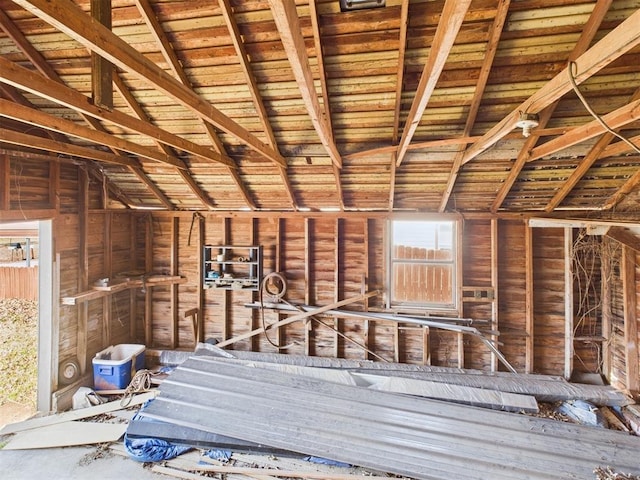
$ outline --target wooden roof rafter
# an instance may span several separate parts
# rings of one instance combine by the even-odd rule
[[[544,157],[548,156],[586,140],[602,134],[607,131],[603,125],[596,119],[586,124],[572,129],[566,133],[537,147],[532,150],[528,161],[534,161]],[[628,104],[608,114],[601,117],[607,126],[613,129],[617,129],[636,121],[640,118],[640,99],[637,98]]]
[[[182,105],[199,117],[215,125],[265,157],[286,168],[286,161],[282,156],[245,129],[156,65],[135,49],[89,16],[79,8],[70,0],[57,0],[53,3],[46,0],[15,0],[14,2],[91,50],[99,54],[120,68],[137,76]]]
[[[43,113],[39,110],[23,106],[0,98],[0,116],[8,118],[32,125],[84,139],[97,144],[104,145],[142,157],[182,169],[187,168],[182,160],[156,151],[135,143],[113,136],[109,134],[78,125],[71,121]]]
[[[6,14],[0,9],[0,27],[12,40],[38,71],[46,78],[64,85],[64,83],[57,73],[46,61],[39,51],[36,50]],[[89,126],[99,131],[106,132],[99,120],[84,113],[80,112],[80,115]],[[173,209],[173,206],[168,199],[154,184],[150,189],[158,199],[164,204],[166,208]],[[112,149],[115,156],[122,156],[122,153],[116,149]],[[54,132],[49,131],[53,140],[64,141],[60,138],[56,139]],[[144,182],[148,187],[151,182],[145,175],[147,181]],[[26,105],[23,101],[19,103]],[[140,170],[140,167],[135,167]]]
[[[294,0],[268,0],[282,42],[305,106],[321,142],[332,161],[338,168],[342,168],[342,160],[331,134],[331,129],[328,125],[329,120],[325,115],[321,107],[314,83],[306,50],[304,38],[301,31],[300,22]]]
[[[473,97],[467,114],[467,118],[462,136],[466,137],[470,136],[478,114],[489,76],[491,70],[508,13],[510,4],[510,0],[500,0],[498,5],[497,10],[493,24],[490,30],[490,36],[487,43],[486,51]],[[439,212],[445,211],[456,182],[462,163],[467,144],[461,144],[456,153],[439,208]]]
[[[559,206],[566,197],[570,194],[573,189],[595,163],[599,159],[604,158],[603,153],[610,144],[617,136],[612,133],[606,131],[600,138],[594,146],[580,162],[572,174],[545,207],[545,211],[549,213]],[[634,102],[640,99],[640,87],[634,93],[629,102]]]
[[[197,156],[209,161],[213,161],[227,165],[235,165],[232,159],[221,155],[210,149],[184,139],[167,131],[116,110],[111,111],[97,107],[89,102],[86,96],[60,83],[47,79],[36,73],[15,64],[0,57],[0,81],[10,84],[56,103],[101,120],[110,122],[124,128],[160,141],[177,149]],[[102,129],[102,134],[106,131]]]
[[[120,77],[116,70],[113,74],[113,83],[116,89],[125,102],[139,119],[148,123],[152,123],[144,110],[135,99]],[[198,198],[205,207],[212,209],[215,207],[208,196],[197,184],[190,173],[187,169],[175,169],[190,189]],[[168,156],[176,156],[170,147],[155,139],[154,142],[159,149]]]
[[[111,196],[124,205],[128,209],[130,209],[137,204],[131,200],[125,193],[112,182],[99,165],[90,161],[85,163],[85,166],[89,175],[94,177],[94,178],[102,183]]]
[[[399,40],[398,59],[396,77],[396,85],[393,126],[392,141],[392,145],[397,145],[399,139],[400,117],[402,102],[402,94],[404,81],[405,59],[408,28],[409,0],[402,0],[400,17]],[[393,211],[395,195],[395,183],[397,155],[397,148],[394,148],[391,155],[390,175],[389,206],[389,211]]]
[[[314,41],[317,57],[317,62],[319,73],[322,103],[320,107],[324,116],[327,120],[327,126],[329,130],[329,134],[333,140],[333,126],[331,110],[331,106],[327,80],[327,75],[324,63],[324,55],[321,38],[321,33],[319,23],[318,12],[316,6],[316,0],[309,0],[310,15]],[[340,174],[340,167],[334,163],[333,166],[333,171],[337,193],[338,202],[341,210],[345,211],[344,199]]]
[[[468,163],[497,142],[513,130],[519,120],[521,113],[538,113],[551,105],[572,89],[572,85],[569,79],[568,66],[558,74],[493,127],[467,150],[463,159],[463,164]],[[578,85],[633,48],[640,44],[640,10],[637,10],[604,37],[575,60],[577,73],[574,80]]]
[[[467,11],[472,0],[446,0],[440,17],[426,63],[419,81],[418,87],[407,118],[398,147],[396,166],[400,166],[403,160],[431,96],[453,46]]]
[[[186,73],[158,19],[151,5],[148,0],[135,0],[138,9],[148,27],[159,46],[161,51],[173,73],[182,84],[193,90],[192,84]],[[228,156],[223,144],[214,128],[212,124],[203,119],[201,119],[208,136],[217,152],[224,156]],[[186,182],[192,190],[209,209],[215,208],[208,196],[199,187],[193,178],[185,178]],[[255,204],[249,195],[246,188],[238,175],[231,175],[246,204],[254,211],[256,208]],[[227,166],[227,171],[231,174],[235,167]],[[147,121],[152,122],[148,118]]]
[[[249,64],[249,59],[237,22],[235,21],[233,9],[229,0],[218,0],[219,5],[237,55],[242,70],[256,111],[264,132],[267,138],[267,142],[275,151],[278,148],[276,139],[262,98],[258,88],[257,82]],[[285,169],[281,167],[277,169],[285,187],[286,192],[293,209],[297,210],[298,206],[294,196],[292,187]],[[236,175],[233,177],[235,182],[241,182],[239,175],[236,171]]]

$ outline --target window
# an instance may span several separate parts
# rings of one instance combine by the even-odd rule
[[[390,306],[432,306],[440,308],[456,308],[456,221],[430,221],[392,220],[390,224],[390,255],[389,270]]]

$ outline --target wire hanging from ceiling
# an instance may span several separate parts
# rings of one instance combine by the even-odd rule
[[[577,63],[571,60],[568,65],[568,75],[574,91],[586,109],[603,127],[607,131],[629,145],[635,151],[640,154],[640,148],[624,136],[616,132],[606,124],[602,117],[595,112],[586,99],[578,87],[575,76],[577,75]]]

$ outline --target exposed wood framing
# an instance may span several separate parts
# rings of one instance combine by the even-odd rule
[[[607,378],[611,378],[611,355],[612,351],[610,343],[611,339],[613,321],[612,314],[612,267],[611,258],[608,258],[601,262],[601,296],[602,324],[601,329],[603,340],[601,357],[602,366],[601,370]],[[603,237],[603,245],[610,241]]]
[[[370,276],[369,267],[370,262],[369,253],[370,246],[369,221],[364,218],[363,223],[364,236],[363,234],[364,264],[364,271],[361,289],[361,294],[363,294],[370,289],[368,284]],[[370,353],[366,350],[371,350],[371,324],[369,320],[365,318],[363,328],[363,344],[365,348],[364,353],[364,357],[366,360],[370,360]],[[363,310],[365,312],[369,310],[369,303],[368,298],[365,298],[363,302],[364,303]]]
[[[397,167],[401,164],[432,94],[451,50],[470,4],[472,0],[446,0],[431,46],[428,58],[423,70],[419,83],[398,147],[398,155],[396,161]]]
[[[316,300],[311,298],[311,293],[313,286],[314,280],[311,276],[312,267],[311,236],[313,228],[313,220],[305,217],[304,226],[304,301],[305,305],[313,305]],[[312,322],[307,318],[304,323],[305,355],[314,355],[313,348],[311,344],[313,340],[313,331],[314,327]]]
[[[132,215],[129,220],[129,254],[133,270],[137,268],[136,260],[137,256],[137,243],[138,219]],[[137,319],[136,296],[136,291],[132,289],[129,292],[129,337],[134,342],[138,338],[137,331]]]
[[[625,349],[624,354],[627,378],[626,379],[626,385],[627,389],[632,396],[637,397],[640,392],[640,372],[639,365],[640,361],[638,349],[638,331],[636,277],[636,252],[626,246],[623,246],[622,253],[622,264],[621,266],[622,274],[624,306],[624,341]]]
[[[342,168],[342,160],[336,146],[331,133],[332,129],[329,125],[330,119],[325,114],[320,105],[309,63],[299,18],[294,0],[269,0],[269,4],[285,50],[305,106],[321,142],[332,161],[338,168]],[[317,52],[318,56],[322,52]]]
[[[564,227],[564,247],[565,269],[565,320],[564,343],[564,377],[570,380],[573,369],[574,345],[573,346],[574,338],[574,305],[573,301],[574,297],[573,290],[574,281],[573,274],[573,229],[570,227]]]
[[[476,120],[480,106],[491,70],[502,32],[507,16],[510,4],[510,0],[500,0],[497,10],[493,25],[490,30],[490,36],[487,42],[487,47],[480,73],[468,113],[464,131],[462,136],[466,137],[470,135]],[[451,169],[439,208],[439,212],[445,211],[459,173],[467,144],[462,144],[454,157],[452,169]]]
[[[343,223],[340,218],[336,218],[334,225],[334,245],[333,252],[334,256],[333,297],[334,302],[340,301],[341,297],[340,293],[342,284],[342,279],[340,274],[342,267],[342,260],[340,247],[343,237],[344,239]],[[335,330],[333,338],[333,355],[336,359],[341,357],[341,350],[340,346],[341,339],[339,333],[341,330],[341,319],[339,316],[335,316],[333,326]]]
[[[113,244],[112,227],[112,222],[113,218],[111,212],[105,211],[103,218],[104,228],[102,242],[104,267],[103,271],[106,277],[111,279],[113,276],[112,248]],[[111,327],[112,315],[112,302],[115,300],[113,296],[107,295],[102,298],[103,307],[102,326],[102,345],[111,345],[112,331]]]
[[[525,373],[532,373],[534,369],[534,277],[533,272],[534,268],[533,245],[533,232],[532,227],[525,223],[524,225],[525,233],[525,327]]]
[[[577,74],[574,79],[578,85],[627,52],[640,44],[640,9],[630,16],[607,35],[577,58],[575,60]],[[506,135],[515,128],[520,116],[520,112],[533,113],[538,113],[559,99],[572,88],[568,73],[568,67],[557,75],[485,134],[468,149],[462,163],[466,164]]]
[[[60,84],[64,85],[64,83],[53,68],[49,65],[42,55],[36,50],[15,25],[1,10],[0,13],[0,26],[27,57],[43,76]],[[97,119],[80,112],[82,119],[93,128],[99,131],[106,131]],[[113,152],[116,156],[122,156],[121,152],[114,149]],[[170,202],[164,206],[170,209],[173,209]],[[153,193],[159,189],[155,188],[151,192]],[[65,153],[63,148],[59,153]],[[163,203],[163,199],[159,198]]]
[[[151,5],[148,0],[136,0],[137,7],[159,46],[162,53],[177,79],[185,86],[193,90],[191,82],[184,70],[180,61],[155,14]],[[236,170],[233,162],[227,166],[228,172],[231,176],[248,206],[255,210],[255,205]],[[203,120],[203,124],[211,140],[216,151],[221,155],[228,158],[225,148],[213,126],[209,123]],[[209,198],[191,177],[186,177],[182,174],[187,184],[203,203],[209,208],[215,208]],[[138,105],[136,112],[139,118],[151,123],[144,111]],[[126,103],[137,103],[121,81],[122,85],[121,90],[126,90],[128,94],[122,93],[131,99]],[[269,145],[274,148],[275,143]]]
[[[611,226],[607,231],[605,235],[619,242],[626,247],[640,253],[640,239],[630,231],[626,228],[617,226]]]
[[[113,65],[108,61],[93,51],[91,57],[92,96],[94,104],[104,108],[113,109],[113,94],[112,81]],[[110,31],[112,27],[112,22],[111,15],[112,11],[111,0],[91,0],[90,5],[90,9],[91,17]]]
[[[491,330],[495,332],[499,331],[498,307],[499,303],[498,275],[499,229],[498,219],[491,219],[491,267],[491,286],[493,291],[493,295],[491,301]],[[490,358],[490,367],[491,371],[498,371],[498,359],[494,351],[491,351]],[[493,335],[489,338],[497,346],[498,339],[497,335]]]
[[[533,161],[552,154],[576,144],[604,133],[607,131],[598,120],[594,120],[589,123],[583,125],[572,129],[568,132],[533,149],[530,156],[529,161]],[[636,99],[628,104],[606,115],[602,116],[602,120],[612,129],[617,129],[635,121],[640,118],[640,99]]]
[[[113,82],[118,92],[130,108],[140,120],[151,123],[150,119],[146,114],[143,109],[138,103],[117,73],[113,77]],[[187,170],[178,168],[177,171],[194,194],[198,197],[205,207],[210,208],[215,207],[205,192],[201,189]],[[154,139],[154,142],[160,151],[170,157],[175,157],[174,153],[169,146]]]
[[[174,206],[164,193],[158,187],[147,175],[140,166],[129,166],[131,172],[151,190],[156,198],[169,210],[173,210]]]
[[[99,54],[121,68],[147,81],[201,118],[212,123],[236,138],[254,150],[276,163],[286,167],[286,162],[279,153],[270,148],[241,126],[229,118],[157,66],[134,48],[88,16],[70,0],[59,0],[53,5],[45,0],[17,0],[16,3],[40,18],[54,26],[92,51]]]
[[[104,173],[101,168],[92,162],[86,162],[87,171],[91,177],[103,184],[107,190],[109,195],[110,195],[124,205],[128,210],[131,206],[136,204],[116,186],[109,179]]]
[[[143,283],[144,297],[144,332],[145,344],[148,348],[154,346],[153,335],[153,289],[146,287]],[[154,236],[153,225],[153,218],[148,214],[145,225],[146,229],[144,240],[144,251],[145,255],[144,262],[144,269],[145,273],[153,271],[153,240]]]
[[[396,77],[395,103],[394,112],[393,133],[392,142],[395,146],[399,140],[400,117],[402,102],[402,96],[404,77],[405,56],[406,48],[408,24],[409,4],[409,0],[402,0],[401,6],[399,34],[398,59]],[[397,158],[394,156],[393,161],[395,162]]]
[[[170,315],[170,336],[171,348],[176,349],[179,345],[179,293],[178,284],[172,284],[170,287],[170,304],[171,308]],[[174,217],[171,222],[170,251],[170,259],[169,259],[171,275],[178,276],[179,268],[179,243],[180,221],[180,217]]]
[[[89,264],[88,237],[89,220],[88,215],[89,193],[89,181],[86,169],[82,168],[78,170],[78,182],[79,186],[78,199],[78,215],[79,219],[78,226],[78,278],[77,285],[78,291],[84,291],[88,289],[89,281]],[[77,359],[81,374],[86,372],[87,363],[88,307],[88,302],[83,302],[78,308],[77,313],[78,317],[77,336]]]
[[[636,189],[640,183],[640,170],[638,170],[613,194],[606,200],[602,208],[602,210],[606,211],[611,210],[617,206],[627,195],[636,190]]]
[[[86,97],[80,93],[55,81],[45,78],[38,74],[0,57],[0,81],[17,87],[94,118],[107,121],[126,129],[158,140],[179,150],[184,151],[208,161],[212,161],[231,166],[236,166],[232,159],[225,157],[210,149],[186,140],[150,124],[116,110],[101,109],[87,101]],[[99,133],[104,133],[105,129],[101,129]]]
[[[0,210],[9,210],[10,206],[10,157],[6,154],[0,154],[0,184],[2,187],[0,190]],[[2,134],[2,130],[0,130],[0,137]]]

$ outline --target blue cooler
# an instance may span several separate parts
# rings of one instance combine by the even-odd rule
[[[108,390],[124,389],[128,386],[136,371],[144,368],[145,364],[145,346],[134,344],[119,344],[110,347],[96,354],[92,361],[94,376],[94,387],[95,391]]]

